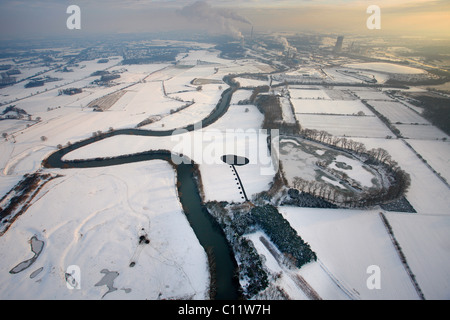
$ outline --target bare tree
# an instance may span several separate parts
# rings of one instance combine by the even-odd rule
[[[301,191],[304,191],[306,184],[307,186],[307,181],[306,181],[303,179],[298,177],[294,177],[293,180],[293,184],[294,188],[295,188]]]

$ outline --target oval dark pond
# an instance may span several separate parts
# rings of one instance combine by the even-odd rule
[[[221,158],[222,161],[230,165],[241,166],[247,165],[249,163],[249,159],[248,158],[235,155],[223,155]]]

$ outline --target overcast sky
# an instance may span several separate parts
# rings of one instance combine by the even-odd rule
[[[0,38],[9,38],[71,34],[84,35],[106,33],[127,33],[200,30],[239,37],[241,33],[248,34],[253,24],[255,31],[287,31],[292,32],[313,31],[332,33],[342,33],[365,34],[369,32],[365,24],[370,14],[365,13],[368,6],[374,4],[381,8],[381,31],[372,31],[384,34],[409,35],[419,35],[437,38],[450,38],[450,0],[444,0],[313,0],[208,0],[202,1],[176,0],[0,0]],[[69,31],[66,26],[66,20],[70,17],[65,11],[69,5],[78,5],[81,10],[81,30]]]

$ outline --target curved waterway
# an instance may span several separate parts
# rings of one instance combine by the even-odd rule
[[[236,276],[237,265],[230,247],[223,232],[214,219],[209,214],[202,204],[194,176],[194,163],[190,161],[183,161],[183,163],[176,166],[179,198],[186,216],[200,243],[208,254],[214,282],[214,298],[218,300],[234,300],[240,298],[239,285]],[[93,137],[73,144],[54,153],[42,162],[44,167],[65,169],[74,168],[85,168],[104,167],[145,161],[160,160],[171,162],[172,156],[171,151],[150,151],[136,154],[104,159],[99,158],[86,160],[65,161],[61,159],[68,153],[92,143],[117,135],[135,135],[161,137],[175,134],[173,130],[165,131],[157,131],[138,129],[123,129],[103,134],[99,137]],[[210,125],[227,112],[235,88],[231,87],[224,92],[221,99],[211,114],[200,122],[179,129],[194,131],[200,123],[203,128]]]

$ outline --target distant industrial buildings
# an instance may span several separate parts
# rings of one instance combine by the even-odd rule
[[[344,38],[344,36],[338,36],[335,47],[334,46],[333,52],[335,53],[339,53],[343,50],[342,49]]]

